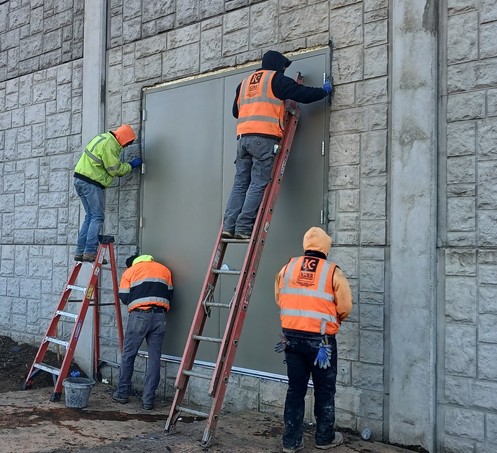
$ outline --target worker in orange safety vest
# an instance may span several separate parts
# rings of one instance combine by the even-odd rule
[[[122,404],[127,403],[131,390],[131,380],[136,356],[143,341],[147,341],[148,361],[143,386],[142,407],[147,410],[153,409],[156,395],[156,390],[160,380],[160,361],[163,341],[166,330],[166,314],[170,307],[170,302],[173,296],[173,287],[171,271],[164,265],[155,261],[151,255],[133,255],[126,260],[127,269],[122,275],[119,287],[119,299],[128,306],[129,317],[122,352],[118,386],[112,397],[116,401]]]
[[[322,87],[307,87],[284,75],[284,71],[290,66],[291,61],[280,53],[270,50],[265,53],[262,60],[262,66],[246,78],[238,85],[232,111],[234,117],[238,119],[237,126],[237,153],[235,162],[236,170],[233,187],[226,206],[223,222],[222,237],[227,238],[247,239],[251,237],[252,231],[265,188],[269,182],[275,157],[279,149],[279,142],[283,135],[283,121],[285,110],[285,100],[289,99],[306,104],[321,100],[331,94],[332,88],[330,81],[326,81]]]
[[[320,227],[312,227],[305,234],[303,240],[304,255],[290,259],[277,275],[275,283],[275,298],[280,310],[280,319],[283,332],[282,339],[275,347],[276,352],[285,352],[285,361],[287,365],[288,383],[284,414],[283,452],[291,453],[303,449],[303,424],[305,404],[304,400],[307,390],[308,382],[311,375],[314,387],[314,412],[316,420],[315,446],[319,449],[329,449],[339,445],[344,441],[342,434],[334,430],[335,416],[334,400],[336,391],[337,361],[337,345],[335,336],[339,330],[341,322],[350,314],[352,307],[352,296],[349,284],[344,274],[337,265],[327,260],[332,241],[331,237]]]

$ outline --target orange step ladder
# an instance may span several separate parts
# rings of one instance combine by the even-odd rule
[[[204,447],[210,446],[222,407],[231,371],[253,288],[258,267],[273,214],[274,207],[281,185],[300,114],[300,108],[296,102],[287,100],[285,104],[284,133],[280,143],[280,149],[273,166],[271,181],[266,187],[250,240],[226,239],[221,237],[222,225],[219,230],[216,243],[202,289],[175,382],[175,395],[164,430],[171,434],[180,415],[184,413],[207,419],[207,423],[201,443]],[[190,377],[210,380],[209,395],[212,399],[210,413],[205,413],[181,405],[185,395]],[[207,375],[193,370],[195,359],[200,342],[219,343],[219,351],[213,374]],[[226,309],[229,313],[223,338],[215,338],[202,335],[206,321],[213,308]],[[228,244],[248,244],[241,270],[225,270],[222,265],[223,260]],[[214,302],[214,293],[219,276],[230,276],[239,278],[231,301],[227,304]],[[295,81],[302,84],[303,78],[299,72]]]
[[[89,307],[94,305],[94,370],[97,375],[101,365],[99,356],[100,352],[99,307],[105,305],[115,305],[118,332],[118,336],[121,352],[123,343],[123,334],[122,319],[119,302],[115,254],[113,245],[114,241],[114,236],[99,236],[99,245],[88,283],[85,287],[76,285],[78,276],[85,263],[81,262],[75,262],[63,291],[56,309],[28,374],[22,385],[23,390],[31,388],[35,377],[41,370],[53,374],[54,382],[54,388],[50,401],[59,401],[61,397],[63,380],[67,377],[85,318]],[[107,257],[110,267],[114,302],[106,304],[100,304],[99,286],[104,257]],[[65,347],[65,351],[60,368],[55,367],[43,362],[49,347],[55,344]],[[60,321],[75,322],[69,339],[62,339],[57,337],[58,327]],[[78,312],[68,311],[68,304],[74,302],[80,303]],[[82,298],[69,299],[73,293],[83,294]]]

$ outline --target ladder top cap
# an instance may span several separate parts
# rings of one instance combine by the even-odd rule
[[[99,235],[98,238],[100,243],[103,244],[108,244],[116,242],[114,236],[108,235]]]

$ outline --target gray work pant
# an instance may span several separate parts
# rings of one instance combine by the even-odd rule
[[[161,312],[138,310],[134,310],[129,313],[128,323],[125,336],[121,361],[119,381],[117,391],[120,397],[128,397],[131,391],[131,380],[133,372],[135,358],[142,343],[146,339],[149,359],[148,360],[144,383],[143,394],[143,404],[148,405],[154,404],[155,398],[155,393],[160,380],[160,359],[162,348],[162,344],[166,329],[166,312]]]
[[[236,170],[233,187],[226,207],[223,225],[224,231],[251,234],[266,185],[270,180],[275,154],[275,146],[280,142],[275,138],[248,135],[240,137],[238,141],[236,162]]]

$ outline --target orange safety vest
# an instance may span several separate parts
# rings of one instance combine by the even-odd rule
[[[333,286],[333,276],[337,266],[327,260],[310,256],[303,256],[296,258],[292,258],[287,265],[282,278],[278,281],[279,289],[278,303],[280,307],[280,316],[282,328],[321,334],[321,325],[326,321],[326,327],[324,333],[331,335],[336,334],[339,328],[339,323],[337,319],[337,311]]]
[[[238,99],[238,105],[239,113],[237,127],[237,135],[250,134],[261,134],[273,136],[280,138],[283,136],[283,124],[285,109],[284,101],[275,97],[271,87],[273,78],[276,72],[268,70],[259,70],[254,73],[242,81]]]
[[[172,278],[171,273],[167,267],[159,263],[152,261],[144,261],[136,264],[127,269],[122,275],[119,287],[119,295],[121,300],[125,300],[128,305],[128,311],[138,308],[147,308],[147,306],[159,306],[169,310],[173,291]]]

